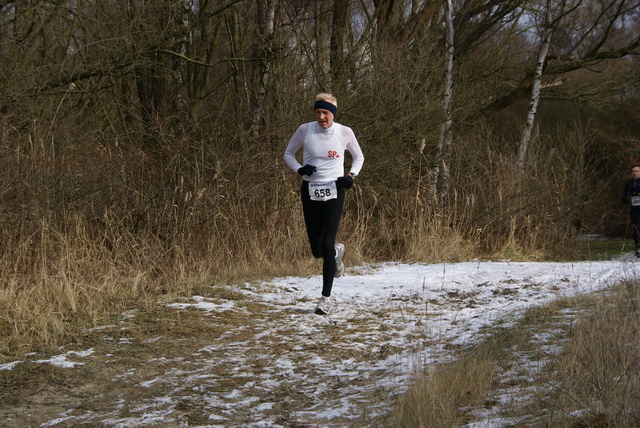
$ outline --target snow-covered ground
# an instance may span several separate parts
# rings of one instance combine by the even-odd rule
[[[321,277],[286,277],[260,283],[248,283],[233,290],[242,299],[197,297],[168,304],[174,311],[196,310],[213,323],[220,322],[222,313],[250,312],[249,322],[230,324],[225,332],[184,357],[176,358],[160,353],[147,361],[156,369],[144,372],[134,367],[118,376],[118,381],[129,376],[128,389],[146,392],[136,395],[123,391],[113,395],[112,405],[92,409],[90,396],[83,404],[54,415],[43,426],[90,423],[122,427],[155,426],[252,426],[257,427],[366,425],[371,418],[388,412],[395,396],[405,390],[415,368],[447,360],[451,356],[449,349],[472,343],[482,337],[483,329],[527,308],[544,304],[558,297],[593,292],[610,286],[619,280],[637,277],[636,266],[632,260],[567,263],[474,262],[433,264],[390,263],[354,268],[335,281],[332,311],[329,316],[314,316],[313,312],[321,287]],[[90,350],[54,356],[38,362],[63,365],[70,370],[98,358],[109,359]],[[500,426],[497,417],[485,409],[474,426]],[[185,416],[185,405],[199,409],[200,419],[188,421]],[[13,370],[19,361],[0,366],[0,370]]]

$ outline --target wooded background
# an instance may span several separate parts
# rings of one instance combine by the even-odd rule
[[[300,178],[283,163],[282,153],[298,124],[313,120],[312,99],[317,92],[332,92],[340,102],[337,121],[353,128],[366,156],[364,169],[348,199],[340,238],[350,244],[352,261],[400,259],[442,260],[481,255],[563,254],[580,234],[603,233],[622,237],[626,232],[626,211],[620,207],[621,186],[630,166],[640,160],[638,138],[640,2],[635,0],[442,0],[226,0],[70,0],[48,1],[0,1],[1,213],[0,245],[4,259],[3,274],[31,280],[59,274],[81,247],[97,272],[118,265],[134,266],[145,275],[197,269],[220,271],[223,266],[243,264],[252,269],[291,265],[309,257],[297,193]],[[75,271],[87,273],[78,256]]]

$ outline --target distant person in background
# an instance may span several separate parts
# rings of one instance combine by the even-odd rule
[[[284,154],[284,159],[288,166],[302,177],[301,195],[304,218],[312,253],[315,258],[323,258],[323,285],[321,295],[315,310],[315,314],[326,315],[330,309],[330,298],[334,279],[344,274],[344,264],[342,260],[345,249],[344,244],[335,242],[344,205],[345,189],[351,188],[364,163],[364,157],[358,142],[351,128],[341,125],[334,121],[337,114],[337,99],[330,94],[323,93],[317,95],[313,106],[315,121],[305,123],[299,126],[289,141]],[[353,160],[348,175],[344,174],[345,150],[350,152]],[[302,147],[302,164],[296,159],[295,154]]]
[[[630,221],[633,226],[633,237],[635,245],[635,255],[640,258],[640,165],[634,165],[631,169],[631,178],[626,181],[623,192],[622,203],[626,205],[629,201],[631,202],[630,213]]]

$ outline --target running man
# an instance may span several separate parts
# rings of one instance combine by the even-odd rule
[[[364,163],[364,156],[352,129],[334,121],[337,115],[337,100],[332,94],[322,93],[316,96],[314,104],[315,121],[300,125],[291,138],[284,153],[284,160],[291,169],[302,176],[301,195],[305,224],[313,257],[323,259],[323,285],[321,295],[315,310],[315,314],[326,315],[330,309],[330,299],[334,278],[340,277],[344,272],[344,264],[342,260],[345,250],[344,244],[335,242],[344,205],[345,189],[351,188]],[[344,166],[345,150],[350,152],[353,160],[348,174],[344,175]],[[296,159],[295,154],[302,147],[302,164]]]

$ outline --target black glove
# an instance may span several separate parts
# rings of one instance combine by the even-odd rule
[[[344,175],[346,176],[339,177],[337,180],[337,185],[346,189],[348,189],[352,187],[354,181],[352,177],[349,175]]]
[[[302,176],[307,175],[305,176],[310,176],[315,172],[317,168],[315,166],[307,164],[297,170],[298,174]]]

